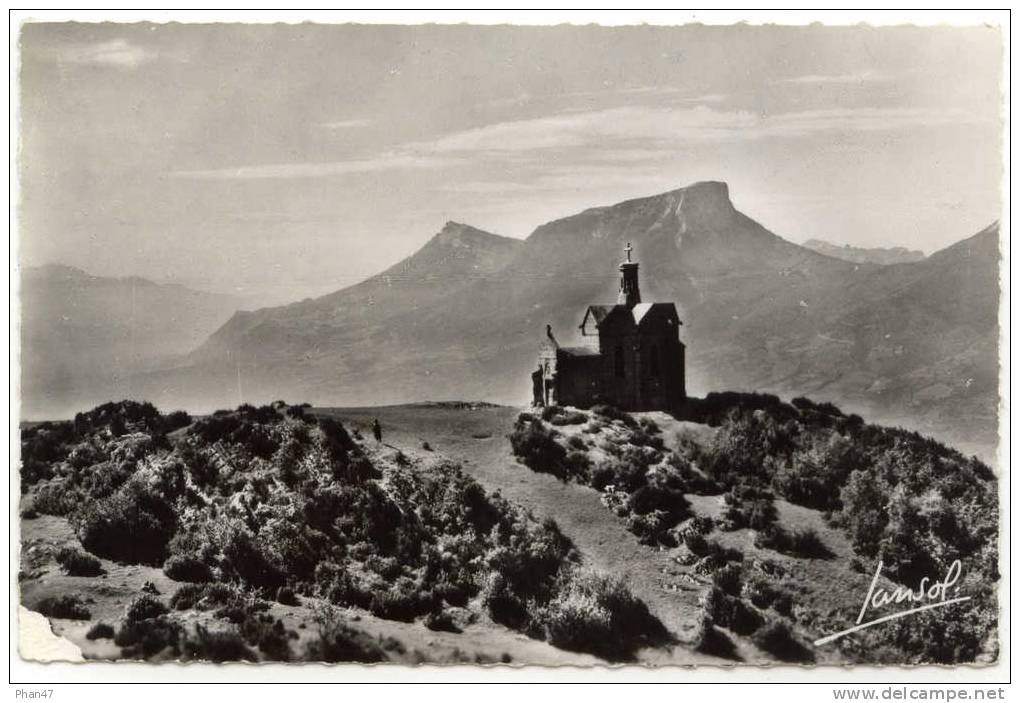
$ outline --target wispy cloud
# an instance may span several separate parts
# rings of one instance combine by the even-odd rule
[[[86,44],[63,47],[60,51],[60,59],[69,63],[105,66],[120,68],[134,68],[149,61],[153,60],[157,57],[157,53],[123,39],[114,39],[109,41],[93,44]]]
[[[439,158],[409,153],[393,153],[384,154],[374,158],[329,162],[309,162],[249,165],[226,168],[178,171],[170,174],[172,177],[205,180],[240,180],[308,178],[346,175],[391,170],[435,167],[443,165],[444,161]]]
[[[889,82],[895,80],[895,76],[887,73],[872,71],[864,71],[856,73],[828,75],[822,74],[811,74],[777,80],[776,83],[783,84],[815,85],[836,84],[843,84]]]
[[[328,129],[334,130],[357,129],[366,127],[372,124],[372,120],[366,119],[350,119],[348,120],[344,120],[325,123],[323,126]]]
[[[553,154],[598,155],[601,160],[618,162],[641,161],[656,154],[669,154],[696,144],[746,142],[765,139],[797,139],[819,134],[850,134],[972,124],[980,120],[964,110],[916,108],[844,108],[763,115],[754,112],[717,110],[704,105],[688,107],[631,106],[584,112],[562,113],[545,117],[496,123],[457,132],[432,140],[404,144],[373,157],[341,161],[258,165],[176,172],[175,177],[212,179],[298,178],[343,175],[399,169],[437,167],[460,163],[471,163],[487,156],[498,157],[505,166],[512,161],[524,166]]]
[[[452,134],[431,142],[412,145],[413,149],[437,153],[515,152],[585,147],[603,150],[617,147],[630,149],[696,143],[799,137],[826,132],[864,132],[897,130],[974,122],[976,118],[962,110],[907,108],[845,108],[764,115],[745,111],[721,111],[702,106],[687,108],[651,107],[624,107],[493,124]]]

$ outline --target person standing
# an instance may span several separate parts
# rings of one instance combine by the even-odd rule
[[[377,442],[382,442],[382,431],[380,423],[377,417],[376,419],[373,420],[372,428],[373,436]]]

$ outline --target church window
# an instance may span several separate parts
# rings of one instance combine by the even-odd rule
[[[653,344],[650,350],[650,375],[657,379],[660,375],[660,368],[659,349],[657,345]]]
[[[615,376],[622,379],[625,375],[624,351],[622,345],[617,345],[615,348],[614,354]]]

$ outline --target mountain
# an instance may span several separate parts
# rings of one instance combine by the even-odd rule
[[[841,246],[819,239],[809,239],[803,243],[803,246],[825,255],[856,263],[872,263],[884,265],[919,261],[925,258],[923,252],[919,250],[911,250],[904,247],[880,248],[863,248],[846,245]]]
[[[451,224],[410,259],[359,285],[317,299],[282,307],[238,314],[177,367],[147,378],[154,400],[164,402],[160,394],[196,407],[238,398],[255,402],[281,397],[331,405],[372,405],[420,399],[480,399],[521,403],[530,399],[529,379],[545,324],[552,324],[562,344],[570,344],[586,304],[616,301],[617,263],[626,242],[634,243],[644,301],[676,301],[684,323],[690,393],[699,394],[715,389],[758,390],[830,400],[875,419],[900,422],[945,436],[986,444],[994,440],[996,404],[997,225],[923,261],[884,266],[843,261],[786,241],[736,210],[723,183],[705,182],[654,196],[591,209],[538,227],[523,243]]]
[[[231,296],[202,292],[171,284],[157,284],[141,278],[117,278],[93,276],[73,267],[49,265],[24,270],[21,281],[21,354],[23,415],[28,418],[65,416],[88,405],[132,392],[131,376],[194,349],[230,317],[239,302]]]

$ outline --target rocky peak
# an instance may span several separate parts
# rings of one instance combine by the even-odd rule
[[[736,212],[730,198],[727,183],[716,181],[705,181],[695,183],[673,193],[678,197],[677,210],[687,216],[703,221],[726,219]]]

